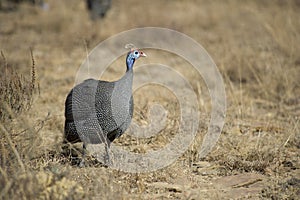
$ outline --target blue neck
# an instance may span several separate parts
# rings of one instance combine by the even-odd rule
[[[132,69],[134,64],[135,60],[134,56],[130,53],[127,55],[126,61],[127,69],[127,71]]]

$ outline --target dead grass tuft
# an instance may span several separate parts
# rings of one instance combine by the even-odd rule
[[[4,72],[0,77],[0,97],[1,101],[0,108],[0,121],[4,121],[8,119],[12,119],[12,115],[9,113],[13,113],[15,115],[20,113],[20,112],[28,110],[31,106],[33,101],[33,97],[34,93],[38,91],[36,87],[36,75],[35,62],[33,56],[32,49],[31,52],[31,57],[32,61],[31,72],[31,80],[27,78],[23,75],[18,73],[7,61],[3,51],[1,51],[2,61],[0,64],[0,70]]]
[[[1,199],[63,199],[81,199],[85,197],[84,189],[74,181],[72,181],[67,179],[62,175],[44,171],[34,172],[28,172],[21,174],[16,174],[12,177],[8,178],[6,174],[1,169],[0,181],[0,185],[3,189],[1,192]]]

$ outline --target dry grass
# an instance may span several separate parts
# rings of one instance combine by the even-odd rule
[[[300,113],[300,54],[300,25],[299,18],[300,4],[297,0],[279,1],[240,1],[234,0],[209,2],[200,0],[190,1],[125,1],[115,0],[105,19],[97,22],[91,22],[85,10],[84,1],[75,0],[71,2],[48,0],[51,9],[47,11],[22,3],[17,10],[0,12],[0,42],[2,75],[0,80],[1,110],[1,119],[0,158],[0,198],[7,199],[84,199],[150,199],[172,198],[177,199],[209,199],[236,198],[296,199],[299,194],[300,161],[299,157],[300,141],[299,117]],[[198,81],[201,77],[195,77],[190,65],[174,55],[157,52],[153,52],[146,62],[159,62],[172,65],[190,81],[198,96],[201,122],[199,126],[199,133],[194,143],[185,154],[174,163],[166,168],[155,172],[140,174],[131,174],[106,168],[91,160],[87,168],[78,168],[76,164],[80,155],[80,146],[74,147],[72,152],[66,152],[61,149],[64,119],[64,101],[68,92],[73,85],[77,70],[86,56],[86,49],[90,50],[101,41],[112,35],[132,28],[145,26],[159,26],[174,29],[189,35],[205,47],[215,61],[224,78],[227,98],[227,112],[226,123],[221,136],[213,151],[201,162],[197,159],[199,147],[209,119],[209,96],[204,84]],[[150,149],[155,149],[167,144],[178,129],[178,103],[173,95],[162,88],[151,85],[136,91],[134,120],[141,124],[147,124],[147,111],[152,103],[160,103],[168,110],[167,127],[156,137],[148,139],[137,139],[125,134],[115,142],[133,152],[145,152]],[[227,187],[225,182],[215,182],[220,179],[251,173],[256,173],[263,176],[252,183],[239,183],[240,187],[233,186]],[[125,69],[118,67],[124,65],[122,59],[115,61],[104,77],[113,80],[121,76]],[[40,85],[40,95],[32,90],[37,88],[35,71]],[[30,47],[32,47],[34,55],[30,56]],[[238,192],[240,196],[234,196]]]
[[[0,111],[0,121],[4,121],[13,117],[12,114],[14,115],[18,114],[22,111],[28,110],[32,104],[33,98],[34,93],[37,92],[36,76],[34,60],[31,50],[32,65],[31,70],[31,80],[18,73],[13,66],[9,65],[3,52],[1,51],[2,60],[1,66],[1,70],[5,73],[1,74],[0,81],[1,104]]]

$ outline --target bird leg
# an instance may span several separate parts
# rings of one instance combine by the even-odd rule
[[[111,143],[107,137],[105,144],[105,149],[106,153],[104,159],[105,165],[109,166],[111,164],[110,155],[110,143]]]
[[[86,149],[86,145],[87,144],[83,143],[83,152],[82,159],[79,165],[79,167],[85,167],[85,162],[86,152],[87,150]]]

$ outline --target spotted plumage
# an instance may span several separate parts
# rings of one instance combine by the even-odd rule
[[[145,57],[146,55],[141,50],[131,50],[127,55],[126,60],[127,70],[124,76],[116,82],[110,82],[92,79],[89,79],[77,85],[71,90],[66,99],[65,106],[65,128],[64,132],[66,141],[72,143],[83,142],[84,149],[87,144],[96,144],[105,143],[107,160],[109,161],[109,153],[110,143],[123,134],[130,124],[132,118],[133,110],[132,83],[133,81],[133,66],[135,61],[140,57]]]

